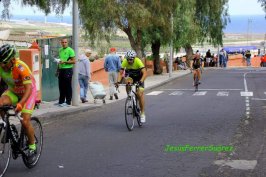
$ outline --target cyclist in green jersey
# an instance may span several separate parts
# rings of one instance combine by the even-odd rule
[[[147,74],[144,65],[140,59],[136,57],[136,53],[133,51],[131,50],[126,53],[125,58],[122,62],[121,66],[121,70],[118,75],[118,80],[117,78],[118,83],[116,85],[121,82],[123,75],[123,73],[125,73],[125,77],[130,77],[133,79],[133,83],[137,83],[139,84],[139,88],[137,91],[137,96],[139,100],[141,112],[141,122],[144,123],[146,122],[145,110],[144,91],[144,82],[147,76]]]

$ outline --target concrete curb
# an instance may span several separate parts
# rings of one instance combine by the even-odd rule
[[[35,116],[33,114],[33,117],[37,117],[41,120],[43,121],[41,122],[47,122],[52,118],[54,120],[62,119],[68,116],[79,113],[84,112],[91,110],[92,110],[102,107],[102,105],[92,105],[94,106],[89,105],[88,106],[84,106],[75,108],[72,108],[67,110],[63,110],[56,112],[50,112]]]

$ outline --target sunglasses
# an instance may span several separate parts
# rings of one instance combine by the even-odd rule
[[[133,58],[127,58],[128,61],[133,61],[135,59]]]
[[[5,65],[9,63],[10,62],[0,62],[0,65]]]
[[[63,43],[68,43],[66,42],[60,42]]]

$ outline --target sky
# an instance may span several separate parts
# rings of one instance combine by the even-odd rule
[[[265,15],[266,13],[264,12],[262,6],[261,8],[261,3],[258,3],[257,0],[229,0],[229,15]]]
[[[265,13],[260,5],[261,4],[256,1],[258,0],[229,0],[229,15],[265,15],[266,13]],[[11,1],[13,2],[12,4],[11,11],[12,15],[43,15],[45,14],[37,9],[39,8],[27,7],[28,6],[21,7],[21,3],[13,3],[18,1]],[[71,8],[68,8],[63,15],[64,16],[70,16],[71,14]],[[2,8],[2,6],[1,5],[0,8],[0,12]],[[21,10],[16,10],[16,9],[20,9]],[[50,14],[53,15],[55,14]]]

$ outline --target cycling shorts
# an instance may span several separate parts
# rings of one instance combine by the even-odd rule
[[[27,113],[32,114],[34,109],[36,97],[37,97],[36,87],[33,87],[32,89],[32,93],[24,105],[22,111],[22,113]],[[14,106],[18,103],[21,98],[15,94],[15,93],[10,90],[6,90],[2,95],[5,95],[9,97],[11,101]]]
[[[137,77],[130,77],[133,79],[133,83],[138,83],[140,81],[141,77],[141,76]],[[143,91],[144,89],[144,82],[142,82],[139,86],[140,91]]]
[[[193,65],[193,70],[201,69],[199,68],[201,67],[197,65]]]

